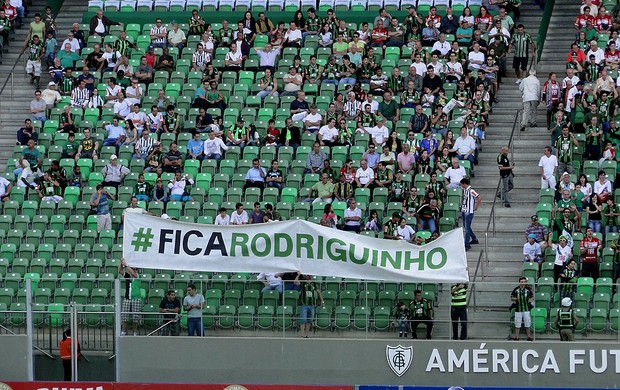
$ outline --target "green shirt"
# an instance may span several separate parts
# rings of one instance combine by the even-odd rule
[[[512,36],[511,43],[513,47],[514,51],[514,56],[521,58],[525,57],[529,57],[529,48],[532,43],[532,39],[529,33],[525,32],[520,34],[516,33]]]
[[[423,297],[420,301],[412,300],[409,306],[410,314],[412,318],[430,318],[430,313],[432,309],[430,301]]]
[[[396,116],[396,113],[398,109],[398,105],[395,100],[391,100],[390,103],[385,103],[387,102],[383,101],[379,104],[378,111],[385,117],[390,120]]]
[[[316,306],[318,299],[318,288],[314,282],[301,282],[300,302],[302,306]]]
[[[558,160],[561,162],[571,162],[572,160],[573,147],[573,142],[570,136],[565,137],[561,135],[557,138],[555,146],[558,151]]]
[[[44,44],[42,40],[39,40],[37,44],[32,40],[30,40],[27,46],[28,52],[28,60],[34,61],[38,61],[40,58],[43,52],[44,48]]]

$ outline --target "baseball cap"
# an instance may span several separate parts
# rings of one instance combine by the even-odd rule
[[[533,234],[529,234],[528,237],[529,238],[535,239],[536,237],[536,235],[532,233]]]
[[[56,86],[56,83],[54,81],[50,81],[48,84],[48,86]]]
[[[538,216],[536,215],[532,215],[531,218],[532,221],[534,221],[538,220]]]
[[[110,156],[110,161],[115,160],[118,158],[117,155],[114,154]]]

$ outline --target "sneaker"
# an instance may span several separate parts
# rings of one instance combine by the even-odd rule
[[[125,336],[128,334],[125,332],[121,332],[121,336]]]
[[[526,126],[522,126],[520,129],[521,132],[524,132],[526,128],[524,127]]]
[[[133,332],[133,336],[138,336],[138,333],[137,332]]]
[[[521,79],[517,79],[515,82],[515,84],[519,84],[523,81]]]
[[[509,208],[511,208],[511,205],[507,203],[508,204],[504,204],[504,207]]]
[[[403,337],[403,333],[401,331],[399,334],[399,338],[402,338]]]
[[[472,240],[470,243],[470,245],[477,244],[479,244],[479,242],[476,238],[476,240]]]

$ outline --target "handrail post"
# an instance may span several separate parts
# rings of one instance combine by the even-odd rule
[[[11,99],[14,99],[14,73],[12,70],[10,74],[11,82]]]

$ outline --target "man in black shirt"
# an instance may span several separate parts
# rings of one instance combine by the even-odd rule
[[[163,299],[159,306],[159,312],[164,314],[164,320],[166,321],[166,325],[162,329],[162,336],[166,336],[169,335],[174,336],[178,336],[179,332],[179,324],[177,316],[179,314],[181,306],[180,300],[177,298],[174,290],[169,290],[166,295]]]
[[[423,88],[428,87],[433,95],[438,96],[439,90],[442,86],[443,82],[440,76],[435,74],[434,68],[431,64],[427,68],[427,73],[423,79]]]
[[[272,160],[270,171],[268,171],[265,179],[266,181],[267,187],[272,187],[277,188],[281,190],[283,186],[283,175],[282,171],[278,167],[278,159]]]
[[[281,130],[278,142],[279,145],[284,146],[292,146],[295,150],[301,143],[301,131],[297,126],[293,126],[293,122],[291,118],[287,118],[285,122],[285,127]]]
[[[305,94],[303,91],[299,91],[297,98],[291,102],[290,107],[290,114],[292,115],[292,119],[296,121],[302,121],[309,112],[309,105],[305,98]]]
[[[502,199],[503,203],[505,207],[511,207],[508,196],[508,192],[513,188],[513,176],[512,171],[514,167],[514,164],[511,164],[508,158],[509,149],[508,145],[504,145],[501,150],[501,153],[497,155],[497,160],[501,181],[502,182],[500,188],[501,193],[497,193],[497,197]]]
[[[299,283],[300,273],[299,271],[295,272],[288,272],[277,274],[276,273],[276,277],[281,277],[284,287],[284,291],[289,290],[301,291],[301,287]]]

